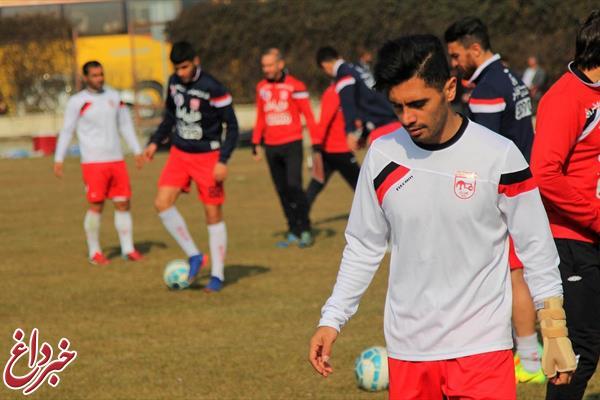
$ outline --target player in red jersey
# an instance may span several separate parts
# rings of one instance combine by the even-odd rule
[[[548,215],[560,258],[559,266],[563,286],[566,317],[574,350],[579,356],[578,366],[570,385],[559,388],[549,384],[546,399],[551,400],[577,400],[582,398],[589,380],[595,372],[600,355],[600,252],[598,248],[600,233],[600,10],[595,10],[579,29],[576,40],[574,61],[569,64],[567,72],[542,97],[538,110],[532,156],[532,172],[538,183]]]
[[[260,57],[264,79],[257,84],[256,95],[257,116],[252,138],[253,152],[257,161],[261,160],[263,151],[261,144],[264,140],[265,152],[271,175],[274,184],[287,220],[288,230],[285,241],[277,243],[279,247],[286,247],[296,243],[302,248],[313,245],[313,240],[308,213],[309,209],[305,193],[302,187],[302,169],[303,155],[301,113],[304,117],[311,136],[315,136],[316,126],[310,104],[309,97],[305,84],[287,72],[281,52],[275,48],[270,48]]]

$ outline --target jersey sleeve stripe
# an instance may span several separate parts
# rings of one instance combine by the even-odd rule
[[[532,177],[532,174],[529,167],[522,170],[509,173],[502,174],[500,178],[499,185],[507,185],[524,182]]]
[[[292,93],[291,97],[295,99],[305,99],[309,98],[309,93],[305,91],[298,91],[300,92],[296,92]]]
[[[486,99],[480,98],[470,98],[469,103],[469,104],[486,105],[492,105],[505,104],[505,99],[501,97],[499,98]]]
[[[79,115],[82,116],[85,112],[91,105],[93,103],[89,102],[85,102],[82,106],[79,112]]]
[[[348,86],[353,85],[357,82],[356,81],[355,78],[350,75],[349,75],[340,79],[336,84],[335,88],[337,93],[341,92],[342,89]]]
[[[225,95],[220,97],[214,98],[210,100],[210,104],[211,106],[219,108],[227,106],[231,104],[232,104],[232,97],[229,93]]]
[[[510,197],[514,197],[522,193],[535,189],[537,185],[530,171],[529,167],[522,170],[501,175],[500,181],[498,187],[498,193]]]
[[[514,183],[505,185],[499,184],[498,189],[498,193],[506,196],[507,197],[514,197],[537,188],[537,185],[533,177],[522,182]]]
[[[390,187],[404,176],[411,170],[401,165],[397,164],[391,161],[377,176],[373,181],[375,189],[379,204],[381,205],[386,193]]]
[[[490,104],[478,104],[470,102],[469,103],[469,109],[474,113],[496,113],[504,111],[506,108],[506,103]]]
[[[586,121],[584,125],[584,129],[582,133],[579,137],[577,141],[579,142],[585,139],[596,127],[600,125],[600,109],[597,109],[593,111],[593,112],[590,116]]]

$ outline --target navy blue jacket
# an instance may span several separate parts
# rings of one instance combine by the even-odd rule
[[[512,140],[517,146],[525,158],[529,162],[533,140],[532,107],[528,89],[518,77],[502,64],[499,55],[495,55],[475,71],[470,81],[476,84],[469,101],[470,119]]]
[[[184,152],[199,153],[220,150],[219,162],[226,163],[234,149],[239,135],[238,124],[232,105],[232,97],[226,88],[212,76],[198,68],[195,78],[188,84],[184,84],[174,73],[169,80],[168,91],[163,119],[156,132],[152,136],[149,142],[158,144],[170,135],[173,145]],[[222,138],[223,122],[226,126],[225,139]]]
[[[361,120],[364,126],[368,131],[398,120],[391,105],[384,95],[369,88],[361,77],[361,72],[351,63],[343,62],[336,71],[335,84],[336,91],[339,95],[345,123],[345,130],[347,134],[356,131],[355,120]]]

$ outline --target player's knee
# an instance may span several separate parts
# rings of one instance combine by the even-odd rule
[[[169,198],[160,196],[156,198],[154,202],[154,206],[157,211],[158,212],[162,212],[173,206],[174,202]]]
[[[115,202],[114,205],[116,210],[125,212],[130,210],[130,202],[128,201],[118,201],[120,202]]]

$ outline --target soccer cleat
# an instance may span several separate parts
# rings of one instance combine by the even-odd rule
[[[314,243],[314,239],[310,231],[303,231],[301,234],[300,239],[298,243],[299,248],[304,248],[312,246]]]
[[[287,248],[296,243],[300,240],[299,239],[294,233],[288,232],[288,233],[285,240],[277,242],[275,247],[282,248]]]
[[[218,292],[222,289],[223,285],[223,281],[217,277],[213,276],[212,276],[209,282],[204,289],[205,292],[209,293],[214,292]]]
[[[89,262],[94,265],[98,265],[103,266],[107,265],[111,262],[100,252],[96,252],[90,259],[89,257]]]
[[[136,250],[132,251],[132,252],[122,256],[125,259],[131,261],[140,261],[144,259],[144,256],[138,251]]]
[[[202,267],[206,265],[208,261],[208,256],[201,253],[190,257],[188,261],[190,267],[188,277],[188,283],[192,283],[196,278]]]
[[[521,364],[519,356],[515,354],[514,358],[515,370],[515,375],[516,383],[525,383],[544,384],[547,378],[544,374],[541,368],[535,372],[530,372],[525,369]]]

